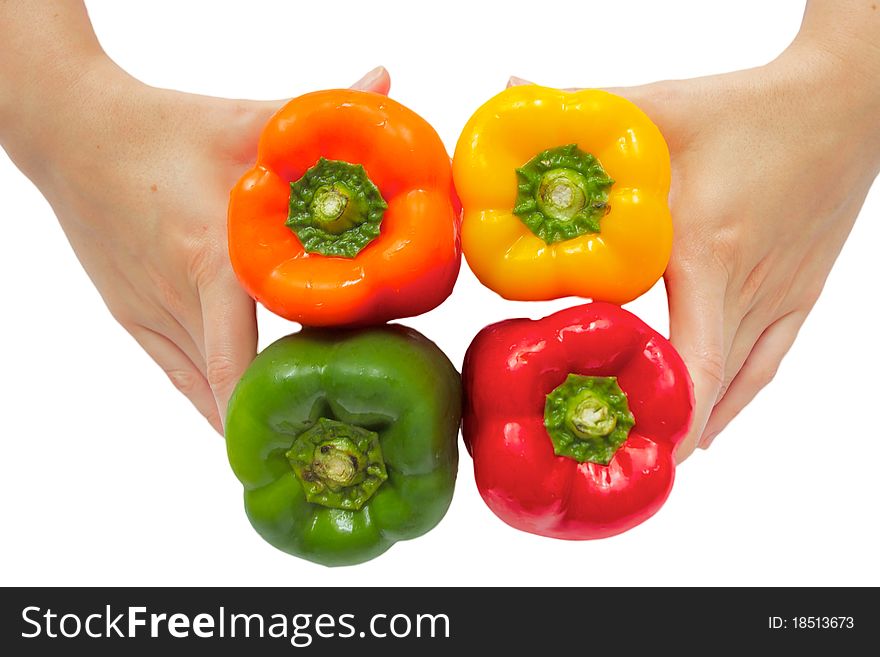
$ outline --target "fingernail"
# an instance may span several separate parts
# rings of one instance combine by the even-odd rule
[[[713,432],[715,433],[704,434],[699,443],[699,447],[704,450],[709,448],[714,440],[717,436],[719,432]]]
[[[366,90],[370,88],[383,74],[385,70],[383,66],[377,66],[366,74],[352,86],[353,89]]]
[[[531,85],[535,83],[516,76],[511,76],[508,81],[507,84],[508,87],[518,86],[525,85]]]

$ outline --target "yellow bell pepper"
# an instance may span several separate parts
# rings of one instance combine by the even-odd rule
[[[516,300],[546,300],[570,295],[623,304],[646,292],[663,274],[672,248],[672,222],[667,200],[670,182],[669,150],[659,130],[641,110],[626,99],[598,89],[570,92],[530,85],[511,87],[483,104],[468,121],[457,143],[453,163],[454,182],[464,209],[461,244],[469,266],[482,283],[506,298]]]

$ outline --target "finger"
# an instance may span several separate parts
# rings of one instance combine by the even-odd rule
[[[378,66],[370,71],[350,87],[353,89],[367,91],[387,95],[390,89],[390,73],[382,66]],[[257,135],[267,120],[282,106],[291,100],[290,98],[271,101],[252,101],[252,106],[255,110],[252,117],[252,132]]]
[[[206,284],[201,291],[201,299],[203,315],[207,381],[213,393],[221,420],[225,422],[226,407],[236,384],[256,354],[257,330],[254,302],[240,289],[232,273],[228,272]]]
[[[629,87],[607,87],[602,90],[624,97],[629,100],[653,117],[660,114],[664,103],[670,99],[669,88],[669,83],[658,82],[644,85]],[[533,85],[537,83],[516,76],[510,76],[506,84],[506,88],[525,85]],[[568,92],[576,92],[581,90],[585,87],[568,87],[561,90]]]
[[[189,301],[185,312],[175,312],[171,314],[174,322],[173,328],[170,321],[157,332],[164,335],[181,349],[199,370],[203,377],[206,376],[206,365],[204,349],[202,342],[203,329],[198,297],[194,295],[191,301]]]
[[[183,352],[204,378],[206,374],[206,365],[203,351],[200,345],[195,341],[202,336],[194,333],[194,327],[185,327],[176,316],[169,314],[166,321],[154,325],[146,324],[140,325],[137,330],[141,332],[149,331],[168,340]],[[201,326],[200,316],[194,325]],[[191,325],[194,318],[190,318]],[[193,303],[198,304],[197,300]]]
[[[140,345],[164,371],[176,388],[188,398],[196,408],[209,422],[215,430],[222,434],[222,428],[218,407],[212,391],[204,375],[182,349],[169,338],[146,327],[139,327],[129,331]]]
[[[803,313],[791,313],[776,321],[763,332],[751,351],[740,371],[734,379],[723,398],[714,408],[699,443],[700,447],[708,448],[714,439],[729,423],[774,377],[781,361],[791,347],[804,320]]]
[[[603,90],[608,92],[625,98],[637,104],[639,100],[643,99],[650,95],[649,93],[651,85],[640,85],[642,86],[620,87],[604,87]]]
[[[158,333],[165,336],[178,346],[197,367],[204,377],[206,373],[205,358],[203,347],[203,330],[199,296],[195,286],[189,285],[179,290],[174,288],[166,281],[159,279],[158,290],[162,295],[164,313],[162,317],[166,321],[147,326]]]
[[[719,276],[701,272],[699,277],[687,272],[678,272],[671,265],[666,277],[670,319],[670,340],[685,361],[694,384],[695,407],[690,431],[678,448],[675,459],[680,463],[693,452],[709,418],[723,380],[724,355],[723,350],[724,335],[723,316],[724,280]]]
[[[351,86],[352,89],[367,91],[387,95],[390,89],[390,76],[387,70],[382,66],[378,66],[370,71],[359,80]]]
[[[603,90],[627,99],[648,115],[661,131],[673,151],[685,141],[684,136],[680,128],[678,119],[682,116],[682,102],[685,98],[687,87],[683,87],[675,81],[663,81],[629,87],[608,87]]]
[[[615,87],[603,88],[603,90],[619,95],[635,102],[635,99],[645,96],[652,84],[634,87]],[[516,76],[510,76],[506,85],[507,88],[526,85],[534,85],[538,83]],[[584,87],[567,87],[560,90],[570,92],[576,92],[584,89]]]
[[[516,76],[510,76],[507,83],[506,87],[508,88],[516,86],[531,85],[536,84],[532,82]]]
[[[741,370],[746,360],[764,331],[774,321],[761,313],[752,311],[740,320],[737,326],[727,326],[725,334],[727,338],[724,379],[715,404],[723,399],[731,384]]]
[[[206,355],[204,351],[203,337],[204,333],[203,318],[199,312],[198,316],[193,316],[187,320],[186,324],[181,324],[182,330],[186,332],[188,340],[185,345],[181,345],[184,351],[197,366],[203,375],[206,376]],[[199,311],[199,301],[194,301],[194,310]]]

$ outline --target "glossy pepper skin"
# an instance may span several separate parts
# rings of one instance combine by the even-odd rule
[[[464,209],[462,232],[463,250],[470,267],[482,283],[508,300],[546,300],[570,295],[623,304],[647,291],[664,272],[672,247],[672,222],[667,200],[670,183],[670,163],[667,145],[657,127],[631,101],[598,89],[568,92],[532,85],[511,87],[488,101],[473,114],[460,135],[453,161],[454,182]],[[550,231],[549,243],[527,225],[546,201],[573,202],[571,194],[582,195],[577,186],[554,186],[553,175],[542,177],[549,169],[566,171],[582,182],[589,181],[588,197],[580,199],[589,220],[575,230]],[[562,154],[555,164],[546,159],[548,150],[568,148],[593,157],[588,168],[572,173]],[[571,228],[567,211],[557,218],[558,228]]]
[[[260,138],[256,163],[232,189],[228,215],[229,248],[232,265],[243,287],[256,300],[280,316],[312,326],[363,325],[420,314],[434,308],[450,294],[460,267],[460,207],[453,191],[449,158],[438,135],[424,119],[395,101],[378,94],[352,90],[333,90],[311,93],[291,100],[269,120]],[[339,232],[376,228],[345,257],[315,249],[302,230],[315,232],[318,219],[308,213],[324,198],[324,211],[349,212],[360,207],[345,196],[326,197],[328,186],[321,184],[319,169],[343,166],[348,168],[349,179],[367,177],[355,184],[368,192],[360,221],[370,220],[361,227],[351,222],[324,218],[322,237],[334,239]],[[308,190],[309,175],[318,181]]]
[[[465,392],[464,441],[473,458],[477,486],[488,507],[506,523],[523,531],[561,539],[594,539],[618,534],[646,520],[660,508],[670,492],[674,477],[674,450],[689,428],[693,406],[692,384],[684,363],[668,341],[627,311],[610,304],[597,302],[564,310],[540,320],[514,319],[487,326],[475,337],[466,354],[463,372]],[[626,436],[619,448],[608,449],[613,454],[607,465],[557,454],[584,444],[576,440],[561,448],[551,439],[547,416],[559,391],[566,391],[572,379],[601,382],[621,389],[626,399],[616,399],[631,411],[629,422],[619,421],[616,427]],[[609,419],[597,413],[589,390],[585,394],[588,419]]]
[[[457,470],[457,438],[460,418],[461,390],[459,373],[431,341],[411,329],[393,325],[359,330],[323,331],[309,328],[279,340],[259,354],[239,383],[229,404],[226,428],[227,455],[234,472],[244,487],[245,507],[252,526],[267,541],[282,551],[328,566],[356,564],[377,557],[397,541],[418,537],[433,528],[443,517],[451,501]],[[339,428],[361,439],[372,435],[376,442],[357,455],[364,469],[359,475],[348,467],[352,454],[335,451]],[[357,481],[355,486],[329,486],[328,473]],[[329,427],[335,431],[325,446],[313,435]]]

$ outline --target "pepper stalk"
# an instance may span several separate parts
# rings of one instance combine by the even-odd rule
[[[545,403],[545,425],[557,456],[565,456],[580,462],[590,462],[602,465],[608,465],[617,451],[626,440],[635,420],[629,408],[626,395],[618,385],[616,377],[585,376],[576,374],[569,374],[564,382],[547,395]]]

